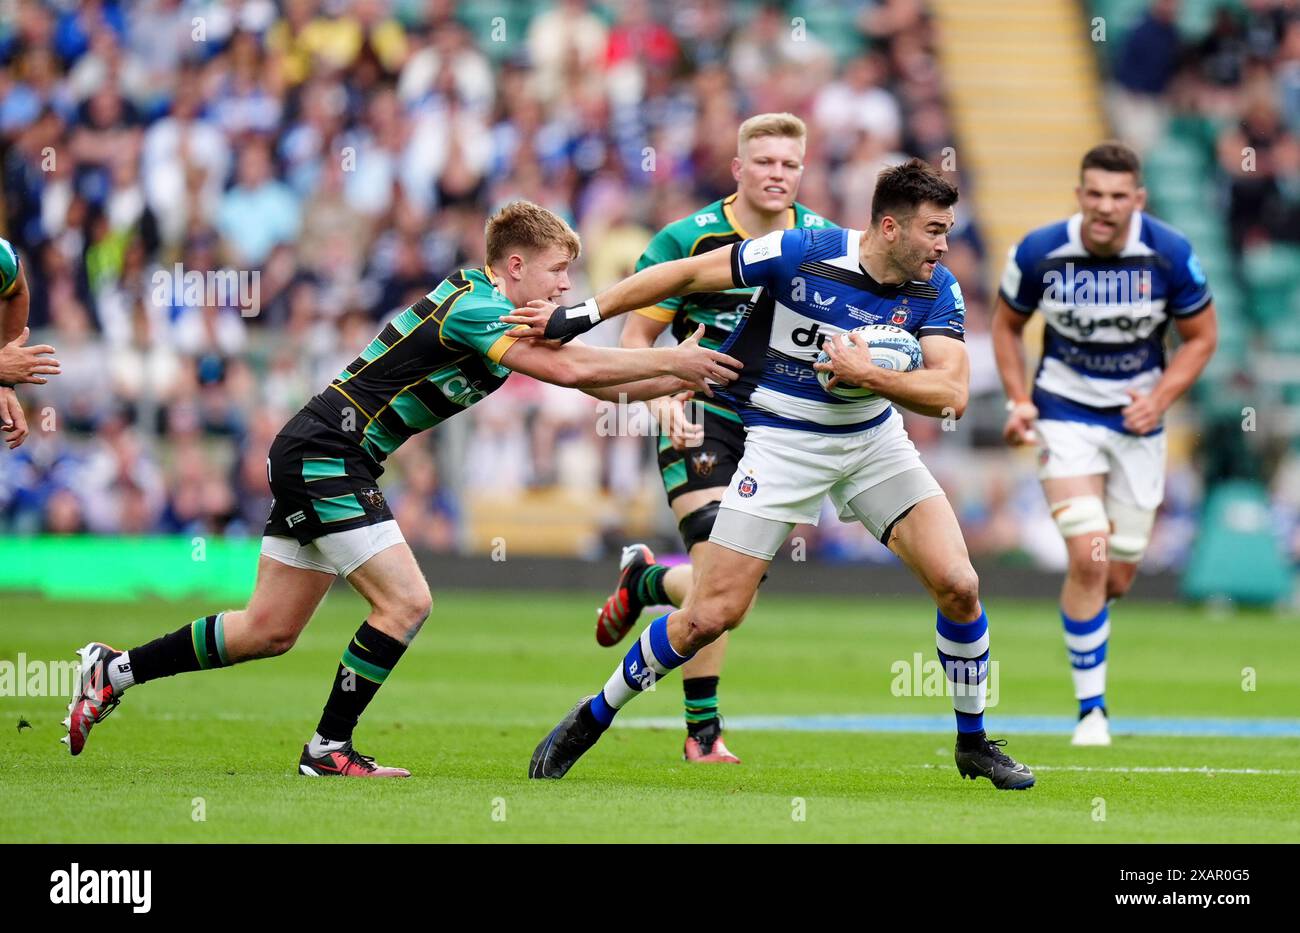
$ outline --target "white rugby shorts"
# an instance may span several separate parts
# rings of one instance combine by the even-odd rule
[[[1039,478],[1046,479],[1106,474],[1106,496],[1147,511],[1155,511],[1163,500],[1167,450],[1166,432],[1145,436],[1129,435],[1100,425],[1058,420],[1038,420],[1035,426],[1040,443]]]
[[[756,426],[747,430],[744,454],[720,504],[720,510],[710,540],[737,551],[770,560],[794,524],[818,524],[823,498],[829,494],[841,520],[859,519],[877,537],[917,501],[944,493],[922,462],[903,425],[903,419],[896,412],[875,428],[853,434],[820,434],[782,428]],[[891,493],[878,501],[866,496],[850,509],[849,501],[883,484]],[[907,482],[889,483],[903,474],[910,474]],[[892,501],[900,496],[907,501]]]

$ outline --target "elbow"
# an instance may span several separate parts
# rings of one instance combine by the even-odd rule
[[[969,392],[967,388],[963,387],[955,390],[953,396],[943,414],[956,420],[960,420],[966,412],[969,400]]]

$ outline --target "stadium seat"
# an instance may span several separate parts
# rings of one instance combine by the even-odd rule
[[[1273,243],[1248,249],[1243,256],[1242,269],[1248,295],[1248,311],[1258,327],[1270,327],[1292,315],[1300,285],[1300,248]]]

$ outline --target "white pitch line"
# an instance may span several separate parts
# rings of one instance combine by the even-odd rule
[[[1206,766],[1196,767],[1147,766],[1124,767],[1055,766],[1036,766],[1035,771],[1054,771],[1157,774],[1205,774],[1264,775],[1300,775],[1300,770],[1290,769],[1220,768]]]
[[[1032,768],[1034,772],[1084,772],[1107,773],[1162,774],[1198,774],[1213,775],[1218,774],[1241,775],[1280,775],[1289,776],[1300,775],[1300,770],[1290,769],[1222,768],[1208,767],[1137,766],[1129,767],[1122,766],[1106,767],[1080,766],[1044,766],[1034,764]],[[936,768],[941,766],[928,764],[917,766],[923,768]]]

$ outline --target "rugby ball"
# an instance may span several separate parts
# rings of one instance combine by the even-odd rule
[[[870,344],[870,355],[874,364],[886,369],[904,372],[915,370],[922,364],[922,351],[918,340],[908,331],[892,325],[878,324],[859,327],[827,339],[836,339],[847,345],[847,333],[862,333]],[[816,375],[823,390],[838,398],[858,401],[874,397],[875,393],[871,390],[841,381],[832,388],[828,388],[828,383],[833,376],[832,372],[819,370]],[[829,355],[823,350],[818,354],[817,362],[829,362]]]

